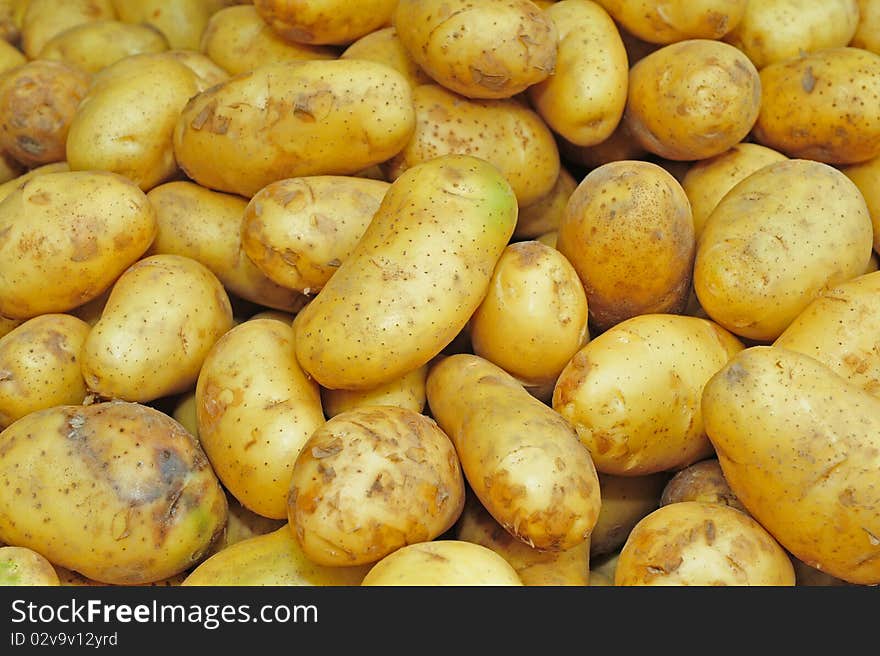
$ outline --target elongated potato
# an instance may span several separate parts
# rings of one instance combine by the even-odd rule
[[[409,85],[400,73],[386,65],[363,60],[308,60],[267,64],[192,97],[180,116],[174,134],[174,148],[179,164],[191,179],[206,187],[250,197],[269,183],[286,178],[310,175],[349,175],[386,160],[398,153],[410,139],[415,126],[415,114]]]
[[[711,39],[720,39],[738,26],[747,9],[747,0],[667,0],[661,3],[654,0],[597,0],[623,28],[640,39],[653,44],[668,44],[694,38]]]
[[[510,533],[533,548],[556,551],[569,549],[587,540],[597,520],[600,506],[599,482],[590,453],[580,442],[572,426],[559,414],[529,394],[514,378],[492,363],[476,355],[458,354],[441,359],[429,371],[426,389],[431,413],[454,443],[465,475],[471,487],[489,513]]]
[[[95,73],[125,57],[138,54],[163,52],[169,49],[169,45],[163,34],[151,26],[131,24],[115,20],[100,20],[87,22],[68,29],[52,38],[44,45],[39,54],[38,59],[63,61],[89,73]]]
[[[211,14],[209,3],[204,0],[111,0],[119,20],[129,23],[151,25],[160,31],[165,37],[171,48],[176,48],[198,50],[201,38]]]
[[[44,45],[55,36],[70,28],[87,22],[99,20],[114,20],[116,16],[112,0],[28,0],[23,10],[21,29],[21,48],[29,60],[37,58]]]
[[[670,476],[664,472],[640,476],[616,476],[599,472],[598,476],[602,503],[597,522],[590,537],[590,557],[600,557],[619,551],[635,525],[644,517],[658,508],[660,504],[660,496]]]
[[[863,163],[840,167],[841,171],[854,182],[863,196],[870,214],[874,233],[873,245],[875,253],[880,253],[880,156]]]
[[[425,387],[428,368],[427,364],[413,370],[400,378],[368,390],[321,389],[322,406],[327,419],[354,408],[372,405],[390,405],[405,408],[422,414],[427,403]]]
[[[26,547],[10,546],[2,546],[0,550],[0,586],[59,586],[60,582],[58,575],[51,563],[39,553]]]
[[[157,581],[179,573],[195,564],[223,532],[227,515],[226,497],[197,441],[173,419],[150,407],[124,402],[111,402],[85,406],[59,406],[31,413],[0,432],[0,540],[37,551],[54,563],[101,582],[127,585]]]
[[[748,512],[731,489],[725,478],[719,462],[717,458],[710,458],[693,464],[679,471],[671,478],[663,489],[660,500],[660,506],[687,501],[695,501],[722,504],[744,512]]]
[[[340,55],[339,59],[364,59],[386,64],[399,71],[409,82],[413,88],[423,84],[434,82],[422,69],[409,54],[400,39],[395,28],[390,26],[370,32],[349,45]]]
[[[361,0],[354,2],[343,0],[254,0],[253,4],[264,20],[285,40],[305,44],[346,45],[364,35],[389,24],[397,0]]]

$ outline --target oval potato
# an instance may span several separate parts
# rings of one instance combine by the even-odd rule
[[[722,504],[744,512],[748,512],[731,489],[725,478],[719,462],[717,458],[710,458],[695,463],[679,471],[671,478],[663,489],[660,500],[660,506],[687,501],[695,501]]]
[[[335,45],[346,45],[375,30],[389,25],[397,0],[361,0],[354,2],[343,0],[252,0],[255,8],[270,27],[284,39],[293,43]]]
[[[418,413],[423,413],[427,402],[425,386],[428,368],[428,363],[407,373],[400,378],[368,390],[321,389],[322,405],[325,415],[329,418],[351,409],[372,405],[389,405],[405,408]]]
[[[747,10],[748,0],[667,0],[660,2],[653,0],[597,0],[623,28],[636,37],[652,44],[667,44],[695,38],[719,40],[738,26]]]
[[[131,55],[162,52],[169,49],[169,44],[162,33],[148,24],[132,24],[114,20],[97,20],[81,24],[68,29],[49,40],[40,51],[37,59],[63,61],[89,73],[95,73],[123,58]]]
[[[364,59],[374,61],[388,65],[397,70],[407,79],[413,88],[422,84],[434,82],[422,69],[409,54],[403,45],[394,27],[390,26],[370,32],[349,45],[339,56],[340,59]]]
[[[99,20],[114,20],[116,16],[112,0],[28,0],[23,7],[21,30],[21,45],[23,53],[31,60],[36,59],[45,44],[55,36],[68,29],[87,22]]]

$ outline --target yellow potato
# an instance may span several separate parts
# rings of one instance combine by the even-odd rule
[[[227,7],[212,15],[201,37],[200,50],[233,76],[248,71],[261,65],[283,61],[307,59],[332,59],[336,57],[335,51],[331,48],[287,41],[282,38],[266,24],[253,5],[248,4]]]
[[[610,137],[621,120],[626,103],[629,69],[626,51],[619,32],[613,20],[599,4],[586,0],[562,0],[546,10],[543,14],[554,22],[559,40],[555,69],[552,75],[528,88],[528,97],[538,113],[555,133],[572,143],[583,147],[597,145]]]
[[[13,191],[32,178],[45,173],[65,172],[70,170],[66,162],[55,162],[53,163],[40,166],[24,171],[19,175],[0,184],[0,201],[4,200]]]
[[[746,514],[723,505],[693,501],[676,503],[659,508],[644,518],[634,527],[621,552],[615,572],[615,586],[795,586],[795,572],[789,556],[768,531]]]
[[[139,25],[126,23],[115,20],[100,20],[87,22],[73,27],[55,36],[45,44],[38,55],[39,59],[64,61],[90,73],[95,73],[125,57],[136,54],[164,52],[170,48],[163,34],[148,24]]]
[[[195,74],[198,93],[228,80],[230,76],[227,71],[215,63],[206,55],[198,51],[187,49],[172,49],[167,51],[167,54],[186,66]]]
[[[522,582],[513,567],[502,557],[487,547],[459,540],[438,540],[409,545],[394,552],[376,563],[363,579],[362,586],[468,586],[523,586]]]
[[[880,252],[880,156],[863,163],[840,167],[840,170],[855,183],[864,198],[871,218],[873,229],[873,245],[875,253]]]
[[[561,167],[556,182],[552,188],[546,195],[529,205],[519,208],[517,222],[513,237],[519,239],[532,239],[551,231],[557,230],[569,198],[576,188],[578,182],[566,168]]]
[[[537,237],[536,240],[544,244],[553,248],[557,248],[556,247],[558,236],[558,231],[554,230],[543,234]]]
[[[703,386],[743,345],[730,333],[711,321],[694,317],[665,314],[646,314],[624,321],[596,337],[575,355],[560,375],[553,393],[552,407],[571,423],[582,443],[589,449],[598,471],[618,476],[638,476],[679,469],[711,455],[712,447],[704,431],[700,402]]]
[[[4,41],[9,44],[19,43],[20,38],[20,30],[15,18],[17,0],[3,0],[0,4],[0,40]],[[2,44],[0,44],[0,50],[2,50]]]
[[[279,321],[290,326],[295,318],[295,315],[285,312],[277,310],[264,310],[257,313],[248,318],[248,320],[265,319],[269,319]]]
[[[389,26],[370,32],[349,45],[340,55],[339,59],[364,59],[386,64],[399,71],[408,81],[413,88],[434,81],[426,74],[405,49],[394,27]]]
[[[171,416],[194,436],[198,439],[199,435],[198,427],[195,390],[183,394],[175,405]]]
[[[24,54],[14,45],[4,40],[0,40],[0,73],[4,73],[16,67],[26,63],[28,61]]]
[[[0,151],[0,185],[15,179],[22,175],[26,171],[25,167],[6,152]]]
[[[295,459],[311,434],[325,422],[318,385],[307,377],[297,363],[294,352],[294,332],[290,326],[271,319],[248,320],[231,329],[213,345],[201,368],[196,388],[196,404],[199,440],[216,473],[224,485],[245,507],[265,517],[283,519],[287,514],[287,498]]]
[[[296,43],[346,45],[375,30],[387,26],[390,22],[397,0],[361,0],[354,2],[343,0],[254,0],[253,4],[264,20],[285,40]]]
[[[355,565],[375,562],[406,545],[435,539],[452,527],[462,511],[465,492],[461,469],[453,445],[434,420],[413,411],[391,406],[369,406],[351,410],[335,416],[313,432],[295,461],[290,487],[288,513],[290,526],[307,557],[317,564],[332,566]]]
[[[744,512],[748,512],[731,489],[725,478],[719,462],[717,458],[710,458],[693,464],[679,471],[671,478],[663,489],[660,500],[660,506],[687,501],[695,501],[722,504]]]
[[[653,0],[597,0],[624,29],[644,41],[657,44],[669,44],[689,39],[720,39],[739,24],[747,10],[748,0],[667,0],[660,2]]]
[[[226,529],[223,540],[219,544],[215,552],[252,537],[267,534],[287,525],[286,517],[281,519],[270,519],[255,513],[244,506],[227,490],[228,512],[228,517]],[[288,529],[287,534],[292,538],[292,534]]]
[[[600,506],[599,482],[589,451],[581,445],[572,426],[556,412],[532,396],[511,376],[485,359],[470,354],[457,354],[438,361],[429,372],[426,389],[431,414],[454,442],[466,479],[482,504],[505,529],[531,547],[554,551],[567,550],[587,540],[597,520]]]
[[[58,575],[51,563],[39,553],[26,547],[10,546],[1,546],[0,551],[0,586],[59,586],[60,582]]]
[[[400,378],[368,390],[321,389],[322,406],[326,417],[330,418],[345,411],[370,405],[390,405],[408,409],[415,412],[422,413],[425,408],[427,400],[425,387],[428,368],[426,364],[407,373]]]
[[[687,301],[695,250],[694,228],[688,199],[680,184],[658,165],[645,161],[621,161],[607,164],[595,169],[584,178],[570,197],[559,227],[557,249],[572,263],[585,288],[591,319],[599,330],[604,330],[630,317],[646,313],[683,312]]]
[[[112,20],[117,17],[111,0],[29,0],[24,8],[21,26],[21,43],[24,54],[30,59],[37,58],[44,45],[55,36],[68,29],[86,22],[101,20]]]
[[[611,162],[626,160],[648,159],[649,154],[634,138],[626,122],[621,121],[609,137],[600,143],[593,146],[584,147],[573,144],[561,137],[557,137],[558,146],[563,163],[576,167],[589,170]]]
[[[10,319],[0,316],[0,339],[6,335],[17,327],[24,323],[25,319]]]
[[[241,238],[243,251],[267,278],[284,287],[308,294],[319,292],[341,264],[351,253],[362,236],[390,186],[388,182],[350,176],[307,176],[280,180],[268,184],[252,197],[245,210],[241,228]]]
[[[634,526],[644,517],[658,508],[660,504],[660,496],[669,477],[665,472],[639,476],[617,476],[599,473],[600,494],[602,502],[598,520],[591,534],[590,549],[590,558],[604,556],[619,551]]]
[[[121,273],[144,253],[156,234],[155,212],[143,192],[129,180],[105,171],[46,173],[32,177],[14,188],[0,205],[0,233],[5,237],[0,242],[0,317],[27,318],[50,312],[64,312],[88,302],[105,291]]]
[[[114,585],[91,579],[79,573],[57,565],[54,568],[60,580],[60,585],[65,586],[111,587]],[[144,587],[165,587],[180,586],[188,573],[186,570],[180,573],[160,580],[139,584],[124,584],[127,585],[136,585]]]
[[[793,159],[768,165],[744,179],[725,195],[706,222],[697,250],[694,267],[694,288],[700,304],[710,317],[735,334],[754,340],[772,340],[778,337],[803,309],[823,290],[861,274],[866,270],[872,249],[873,230],[865,202],[854,183],[833,167],[816,161]]]
[[[857,0],[859,11],[859,21],[854,35],[848,45],[880,54],[880,0]]]
[[[82,403],[86,395],[86,388],[81,371],[80,351],[91,326],[78,318],[64,314],[44,314],[26,321],[0,339],[0,430],[28,413],[58,405]]]
[[[726,480],[743,505],[791,554],[811,566],[852,583],[880,584],[880,492],[875,475],[880,464],[880,399],[849,382],[812,357],[777,346],[753,346],[739,353],[707,383],[702,401],[706,430],[716,450]]]
[[[232,311],[228,296],[216,276],[194,259],[176,255],[153,255],[142,259],[127,269],[114,284],[103,313],[88,335],[81,351],[82,372],[89,390],[101,397],[146,402],[186,391],[195,384],[204,360],[214,343],[232,327]]]
[[[761,70],[762,103],[753,134],[756,141],[794,158],[812,159],[831,164],[851,164],[863,162],[880,156],[880,55],[862,49],[846,47],[821,50],[769,65]]]
[[[198,50],[201,38],[211,14],[209,3],[204,0],[111,0],[120,21],[129,23],[151,25],[160,31],[165,37],[171,48],[176,48]]]
[[[832,586],[849,586],[853,585],[843,580],[809,566],[796,558],[791,558],[794,567],[797,586],[825,587]]]
[[[708,158],[724,152],[743,140],[750,132],[762,108],[762,78],[756,68],[740,50],[723,42],[704,39],[690,39],[665,46],[640,60],[630,68],[628,95],[623,119],[636,140],[648,151],[666,159],[688,161]]]
[[[298,315],[297,356],[303,368],[325,388],[370,389],[391,381],[427,363],[455,339],[486,294],[495,264],[513,233],[517,210],[515,194],[498,169],[488,162],[471,156],[445,155],[411,168],[392,184],[358,245],[318,294]]]
[[[363,60],[302,60],[268,64],[233,78],[192,98],[180,115],[174,134],[174,148],[179,164],[189,177],[204,186],[249,197],[271,182],[287,178],[311,175],[349,175],[393,157],[407,144],[416,125],[410,86],[400,73],[385,65]]]
[[[173,419],[150,407],[124,402],[111,402],[85,406],[59,406],[31,413],[0,432],[0,540],[37,551],[55,564],[105,583],[136,584],[157,581],[179,573],[196,563],[223,531],[228,513],[225,495],[197,441]]]

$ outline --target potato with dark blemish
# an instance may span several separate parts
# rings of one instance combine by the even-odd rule
[[[12,318],[30,318],[41,314],[67,311],[88,302],[106,290],[124,270],[142,256],[156,235],[155,211],[143,192],[127,178],[105,171],[43,173],[29,178],[22,184],[8,183],[14,188],[0,204],[0,316]]]
[[[428,373],[427,396],[431,413],[454,443],[467,481],[485,508],[506,530],[533,548],[555,551],[567,550],[587,540],[597,521],[601,501],[597,474],[589,451],[579,442],[577,434],[565,418],[530,394],[517,380],[489,361],[475,355],[457,354],[438,361]]]
[[[557,230],[565,211],[568,200],[576,188],[578,182],[566,168],[561,166],[556,182],[549,192],[535,202],[519,208],[517,222],[513,237],[517,239],[535,239],[548,232]]]
[[[356,3],[345,0],[254,0],[253,4],[258,12],[271,28],[285,40],[296,43],[322,45],[346,45],[375,30],[389,25],[398,0],[360,0]]]
[[[422,69],[409,54],[398,36],[395,28],[390,26],[370,32],[351,44],[339,55],[339,59],[364,59],[386,64],[402,73],[413,88],[423,84],[434,82]]]
[[[82,371],[89,391],[104,398],[146,402],[186,391],[195,384],[204,361],[215,342],[233,326],[232,310],[228,295],[217,277],[203,265],[190,258],[174,255],[153,255],[140,260],[126,270],[114,284],[103,313],[86,338],[81,354]]]
[[[880,0],[857,0],[859,11],[859,20],[856,31],[848,45],[880,54]]]
[[[553,394],[552,407],[572,424],[584,446],[588,448],[599,472],[617,476],[638,476],[679,469],[711,455],[712,447],[704,430],[700,402],[703,385],[744,346],[737,338],[714,322],[700,318],[668,314],[650,314],[630,318],[596,337],[574,356],[559,376]]]
[[[87,394],[81,371],[80,352],[91,326],[78,318],[65,314],[44,314],[26,321],[0,339],[0,430],[28,413],[57,405],[81,403]]]
[[[501,556],[485,546],[460,540],[437,540],[407,546],[392,553],[375,564],[362,581],[362,586],[463,586],[467,587],[482,586],[523,586],[522,581],[513,567]]]
[[[227,498],[196,440],[173,419],[154,409],[134,403],[110,402],[84,406],[58,406],[26,415],[0,433],[0,540],[37,551],[53,563],[104,583],[131,585],[153,582],[178,574],[199,562],[215,540],[220,538],[227,520]]]
[[[615,586],[795,586],[795,572],[788,554],[764,527],[746,514],[723,505],[691,501],[664,506],[647,515],[634,527],[621,551],[615,571]]]
[[[289,526],[307,557],[317,564],[329,566],[360,565],[375,562],[406,545],[433,540],[450,529],[462,512],[465,492],[461,468],[451,441],[433,419],[407,409],[391,406],[365,406],[336,415],[313,432],[296,459],[291,480],[288,505]]]
[[[165,37],[171,48],[198,50],[201,38],[211,15],[210,3],[203,0],[111,0],[119,20],[127,23],[151,25],[160,31]]]
[[[747,0],[665,0],[661,2],[654,0],[597,0],[623,28],[640,39],[653,44],[669,44],[689,39],[721,39],[739,24],[747,9]]]
[[[309,176],[279,180],[269,184],[254,195],[245,209],[241,227],[241,239],[244,252],[263,274],[278,285],[310,295],[317,294],[352,251],[362,236],[390,186],[388,182],[351,176]]]
[[[244,506],[265,517],[281,519],[287,516],[287,498],[294,462],[311,434],[325,422],[318,384],[307,377],[296,361],[293,328],[270,318],[247,321],[231,329],[214,344],[201,367],[196,388],[196,411],[200,443],[222,483]]]
[[[116,16],[112,0],[28,0],[23,10],[21,29],[21,46],[24,53],[31,60],[36,59],[45,44],[55,36],[68,29],[87,22],[101,20],[114,20]]]
[[[81,24],[68,29],[49,40],[40,51],[38,59],[61,61],[68,63],[90,73],[95,73],[127,56],[145,53],[156,53],[168,50],[170,46],[162,33],[148,25],[137,25],[114,20],[97,20]]]
[[[669,478],[668,474],[664,472],[639,476],[617,476],[601,473],[598,474],[602,503],[598,519],[591,535],[590,548],[590,558],[602,556],[616,552],[621,548],[635,524],[645,516],[659,507],[662,490]]]
[[[632,316],[650,313],[680,313],[686,307],[695,250],[693,221],[687,196],[675,178],[658,165],[645,161],[625,160],[604,165],[590,172],[579,184],[570,197],[559,226],[557,248],[573,265],[583,283],[589,306],[591,321],[600,332]]]
[[[53,566],[44,556],[30,548],[14,546],[1,546],[0,551],[0,586],[60,586],[59,578]]]
[[[794,158],[810,159],[837,165],[860,163],[880,156],[880,55],[863,49],[846,47],[819,50],[769,65],[761,70],[762,102],[753,133],[754,140]]]
[[[286,178],[316,175],[351,175],[393,157],[407,144],[416,125],[410,86],[402,74],[389,66],[371,61],[353,60],[298,60],[263,65],[194,96],[180,114],[174,133],[174,150],[179,164],[190,178],[206,187],[250,197],[269,183]]]
[[[427,403],[425,386],[429,364],[425,364],[405,374],[401,377],[372,389],[362,390],[329,389],[321,388],[322,405],[325,415],[329,418],[348,410],[369,405],[390,405],[404,408],[420,413],[424,411]]]
[[[874,233],[873,245],[876,256],[880,251],[880,156],[862,163],[839,167],[841,171],[855,183],[864,198],[870,214]]]
[[[731,489],[725,478],[719,462],[717,458],[710,458],[693,464],[679,471],[671,478],[663,489],[660,501],[661,506],[687,501],[696,501],[722,504],[744,512],[748,512]]]
[[[776,339],[819,293],[866,272],[872,250],[873,229],[865,201],[855,184],[834,167],[817,161],[794,159],[767,165],[735,185],[722,199],[706,221],[697,249],[693,274],[694,289],[701,306],[711,318],[735,334],[754,340],[769,341]]]
[[[790,553],[807,564],[851,583],[880,584],[880,488],[877,484],[877,472],[880,467],[880,399],[843,378],[813,357],[777,346],[754,346],[740,352],[707,383],[701,400],[706,430],[715,448],[726,480],[743,505]]]

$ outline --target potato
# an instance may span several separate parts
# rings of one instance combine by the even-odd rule
[[[640,476],[617,476],[599,473],[598,477],[602,502],[597,522],[591,534],[590,549],[591,558],[611,554],[620,550],[632,529],[642,518],[659,507],[661,493],[669,477],[666,473],[658,473]]]
[[[341,264],[350,254],[362,236],[390,186],[388,182],[350,176],[307,176],[280,180],[269,184],[254,195],[245,209],[241,229],[242,248],[247,256],[269,279],[282,286],[308,294],[319,292]]]
[[[651,313],[681,313],[686,305],[695,251],[695,238],[689,202],[680,184],[661,167],[646,161],[622,161],[607,164],[595,169],[584,178],[570,197],[559,227],[557,249],[572,263],[585,288],[591,320],[600,332],[635,315]]]
[[[857,0],[859,11],[859,21],[854,35],[848,45],[880,54],[880,1],[876,0]]]
[[[370,566],[329,567],[316,564],[309,559],[296,542],[287,523],[268,534],[254,536],[229,546],[200,563],[183,581],[182,586],[356,586],[360,584]]]
[[[146,251],[156,234],[155,212],[143,192],[129,180],[113,173],[102,171],[46,173],[32,177],[16,187],[0,204],[0,300],[0,316],[12,318],[31,318],[43,313],[64,312],[81,305],[101,294],[120,274]]]
[[[480,545],[458,540],[437,540],[410,545],[401,548],[376,563],[364,578],[361,586],[468,586],[523,586],[522,582],[511,565],[492,550]]]
[[[557,141],[563,163],[575,167],[589,170],[614,161],[647,159],[650,155],[634,138],[627,124],[621,121],[609,137],[602,142],[593,146],[584,147],[575,145],[561,137],[557,137]]]
[[[343,0],[254,0],[253,4],[267,24],[286,41],[305,44],[346,45],[375,30],[389,25],[397,0],[364,0],[354,3]]]
[[[762,102],[753,133],[756,141],[794,158],[811,159],[831,164],[855,164],[880,156],[880,55],[858,48],[835,48],[821,50],[769,65],[761,71]]]
[[[17,327],[24,323],[25,319],[10,319],[0,316],[0,339],[6,335]]]
[[[619,559],[620,551],[603,555],[591,558],[590,586],[597,585],[614,586],[615,572]]]
[[[270,519],[255,513],[244,506],[227,490],[228,514],[227,525],[223,540],[215,551],[219,551],[229,546],[250,538],[271,533],[282,527],[287,528],[287,522],[286,517],[282,519]],[[292,535],[288,527],[287,535],[292,539]]]
[[[666,159],[686,161],[704,159],[721,154],[743,140],[750,132],[762,108],[762,78],[755,67],[741,51],[723,42],[703,39],[691,39],[665,46],[634,64],[630,70],[627,100],[623,119],[636,140],[648,151]]]
[[[84,406],[58,406],[26,415],[0,433],[0,540],[40,552],[54,564],[79,572],[89,578],[106,583],[129,585],[157,581],[179,573],[196,563],[223,531],[228,513],[225,495],[196,440],[173,419],[150,407],[124,402],[111,402]]]
[[[72,316],[64,314],[44,314],[26,321],[0,339],[0,431],[16,420],[31,412],[57,405],[82,403],[87,393],[80,366],[80,349],[90,329],[88,324]]]
[[[66,162],[55,162],[53,163],[44,165],[33,168],[23,172],[19,175],[0,184],[0,201],[4,200],[11,192],[32,178],[45,173],[65,172],[70,170]]]
[[[254,6],[247,4],[227,7],[212,15],[201,37],[200,50],[230,74],[235,75],[252,70],[261,65],[291,60],[314,59],[332,59],[336,57],[335,51],[330,48],[286,41],[267,25]]]
[[[693,317],[665,314],[646,314],[621,322],[592,340],[575,355],[558,377],[551,406],[573,425],[581,442],[589,449],[598,471],[617,476],[638,476],[679,469],[712,455],[712,447],[704,430],[699,399],[706,381],[743,347],[740,341],[712,321]]]
[[[129,56],[106,69],[107,77],[98,77],[95,84],[80,104],[71,122],[66,145],[67,162],[72,170],[106,170],[124,175],[146,191],[167,180],[177,171],[172,135],[180,113],[190,98],[198,92],[193,72],[173,57],[160,53]],[[120,66],[120,72],[114,71],[115,66]]]
[[[0,586],[56,586],[60,585],[59,577],[51,563],[39,553],[26,547],[10,546],[1,546],[0,551]]]
[[[415,127],[415,117],[409,85],[400,73],[385,65],[361,60],[302,60],[263,65],[195,96],[182,111],[174,133],[174,147],[178,162],[189,177],[206,187],[250,197],[269,183],[286,178],[313,175],[349,175],[393,157],[407,144]]]
[[[875,253],[880,252],[880,156],[863,163],[840,167],[841,171],[856,184],[864,199],[870,214],[874,233],[873,246]]]
[[[795,572],[797,586],[825,587],[832,586],[847,586],[854,585],[809,566],[798,559],[791,557]]]
[[[75,67],[62,62],[37,60],[21,65],[8,72],[0,78],[0,114],[4,118],[0,123],[0,148],[21,164],[29,168],[65,160],[68,132],[80,101],[86,96],[90,81],[90,75]]]
[[[337,566],[372,563],[408,544],[435,539],[452,527],[462,511],[465,491],[460,465],[453,445],[434,420],[409,410],[391,406],[367,406],[338,414],[314,431],[296,459],[291,480],[288,507],[289,524],[308,559],[320,565]]]
[[[471,156],[445,155],[409,169],[391,185],[361,240],[320,292],[298,315],[297,357],[302,367],[326,389],[370,389],[391,381],[427,363],[455,339],[486,294],[495,265],[511,236],[516,222],[517,207],[513,191],[498,169],[488,162]]]
[[[821,49],[846,46],[854,35],[858,26],[860,13],[857,0],[824,0],[820,2],[804,2],[800,0],[762,0],[746,3],[745,11],[737,26],[725,36],[725,40],[745,53],[758,69],[762,69],[766,66]]]
[[[581,146],[597,145],[610,137],[621,120],[626,102],[629,69],[625,47],[613,20],[599,4],[585,0],[563,0],[546,9],[544,15],[554,22],[559,40],[555,69],[552,75],[528,88],[528,97],[535,109],[553,131],[571,143]]]
[[[16,67],[26,63],[28,60],[20,50],[10,43],[4,40],[0,40],[0,73],[4,73]]]
[[[25,167],[6,152],[0,152],[0,185],[15,179],[20,176],[26,171]]]
[[[446,88],[469,98],[482,99],[508,98],[547,78],[555,69],[559,35],[555,22],[529,0],[483,0],[478,3],[467,0],[399,0],[394,11],[393,24],[404,47],[416,63],[435,81]]]
[[[129,23],[151,25],[160,31],[165,37],[171,48],[198,50],[201,38],[211,14],[209,3],[204,0],[111,0],[120,21]]]
[[[536,240],[552,248],[556,248],[557,241],[558,237],[558,231],[554,230],[543,234],[537,237]]]
[[[98,20],[81,24],[68,29],[49,40],[39,52],[38,59],[63,61],[90,73],[95,73],[127,56],[146,53],[159,53],[169,49],[168,43],[163,34],[149,24],[137,25],[114,20]]]
[[[576,188],[578,182],[566,168],[561,167],[555,184],[547,194],[529,205],[519,208],[517,222],[513,236],[517,239],[530,239],[537,238],[548,232],[557,230],[569,198]]]
[[[707,220],[697,249],[694,267],[694,288],[700,304],[710,317],[735,334],[754,340],[774,340],[821,291],[861,274],[866,270],[872,249],[873,231],[865,202],[855,185],[844,175],[829,165],[814,161],[795,159],[768,165],[744,179],[726,194]]]
[[[790,553],[805,563],[848,582],[873,585],[880,582],[880,492],[875,475],[880,464],[880,400],[837,375],[830,368],[810,356],[777,346],[753,346],[739,353],[706,384],[702,400],[706,430],[716,450],[726,481],[745,507]]]
[[[20,30],[15,18],[16,6],[16,0],[4,0],[0,5],[0,41],[4,41],[11,45],[19,42],[20,38]],[[2,50],[2,44],[0,44],[0,50]]]
[[[153,187],[146,195],[156,210],[158,229],[156,237],[147,253],[152,254],[177,254],[195,259],[212,271],[228,291],[241,298],[263,306],[290,312],[298,311],[306,301],[305,297],[294,290],[278,285],[265,276],[243,251],[241,240],[241,227],[248,202],[246,198],[210,190],[190,181],[173,181]]]
[[[597,520],[600,506],[599,483],[589,451],[580,444],[572,426],[556,412],[530,395],[514,378],[492,363],[475,355],[457,354],[438,361],[429,372],[426,387],[430,411],[455,445],[465,477],[482,504],[508,532],[533,548],[555,551],[567,550],[587,540]]]
[[[112,0],[29,0],[22,16],[21,33],[21,43],[24,54],[30,59],[37,58],[44,45],[55,36],[70,28],[87,22],[99,20],[112,20],[116,18]]]
[[[403,45],[394,27],[389,26],[368,33],[349,45],[339,56],[340,59],[365,59],[388,65],[397,70],[404,76],[413,88],[433,81],[421,68],[409,54]]]
[[[695,463],[679,471],[671,478],[663,489],[660,499],[661,506],[688,501],[722,504],[744,512],[748,512],[730,488],[725,478],[719,462],[717,458],[710,458]]]
[[[103,397],[145,402],[186,391],[195,384],[205,358],[216,341],[232,327],[232,311],[229,299],[219,280],[205,267],[193,259],[175,255],[153,255],[140,260],[127,269],[114,284],[103,313],[88,335],[81,351],[82,372],[89,390]]]
[[[54,568],[60,581],[60,586],[104,587],[111,587],[113,585],[91,579],[77,572],[55,565]],[[136,585],[144,587],[172,587],[181,585],[189,572],[185,571],[167,578]]]
[[[747,10],[748,0],[669,0],[661,3],[651,0],[597,0],[623,28],[640,39],[653,44],[668,44],[690,39],[721,39],[739,24]]]
[[[199,439],[196,404],[195,389],[182,395],[175,405],[171,416],[196,438]]]
[[[562,253],[540,242],[529,240],[508,245],[497,262],[489,286],[489,291],[470,318],[469,327],[473,352],[495,364],[519,380],[527,389],[549,387],[546,400],[552,395],[552,388],[559,374],[574,355],[589,339],[587,296],[575,269]]]
[[[215,63],[206,55],[198,51],[186,49],[172,49],[167,51],[168,56],[172,57],[190,69],[195,75],[198,92],[206,91],[205,90],[228,80],[230,76],[227,71]]]
[[[415,412],[423,413],[427,403],[425,386],[427,377],[428,365],[426,364],[405,374],[400,378],[368,390],[321,389],[322,407],[327,418],[355,408],[371,405],[390,405],[408,409]]]
[[[247,321],[231,329],[214,344],[201,367],[196,388],[196,407],[200,442],[221,482],[244,506],[260,515],[276,519],[287,517],[287,499],[294,462],[310,435],[325,422],[318,385],[306,377],[295,358],[293,329],[288,325],[269,319]]]
[[[615,572],[615,586],[795,586],[795,575],[792,563],[786,552],[760,524],[746,514],[722,505],[695,501],[677,503],[662,507],[645,517],[634,527],[621,552]]]

